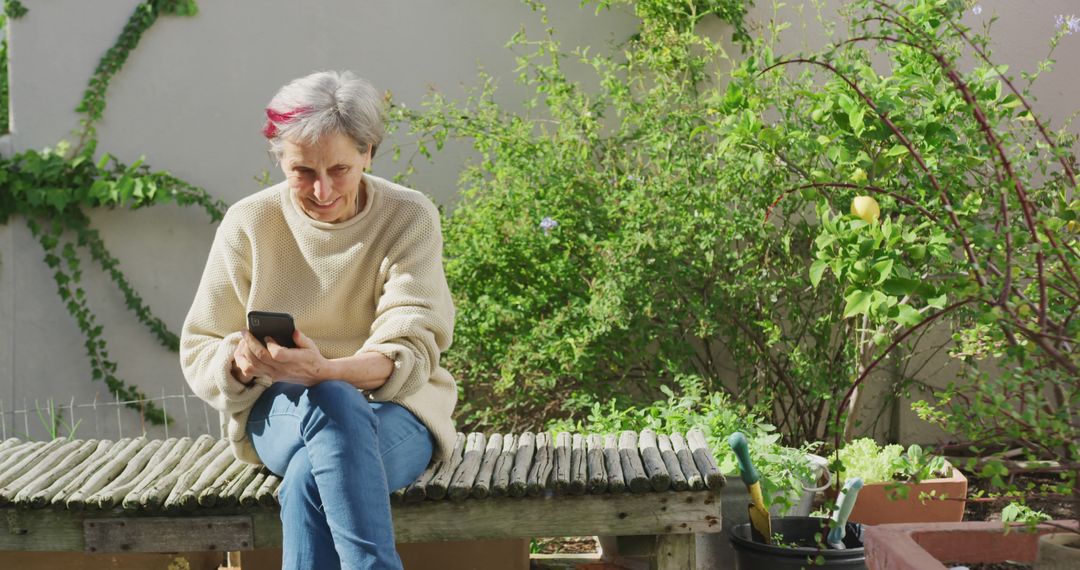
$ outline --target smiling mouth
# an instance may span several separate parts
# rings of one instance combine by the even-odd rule
[[[308,202],[313,206],[318,209],[327,209],[336,204],[340,200],[340,196],[328,203],[323,204],[312,199],[308,197]]]

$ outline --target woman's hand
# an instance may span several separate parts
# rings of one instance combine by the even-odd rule
[[[293,339],[296,348],[286,348],[276,343],[273,339],[267,338],[267,345],[263,346],[249,331],[245,330],[241,341],[234,352],[235,371],[234,377],[238,371],[243,377],[236,377],[240,382],[248,383],[255,377],[267,377],[274,381],[285,381],[310,386],[318,383],[327,378],[326,374],[329,362],[321,353],[313,341],[298,330],[294,330]]]

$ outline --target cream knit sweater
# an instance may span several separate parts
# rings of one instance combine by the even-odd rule
[[[369,394],[371,400],[395,402],[410,410],[426,425],[437,441],[436,459],[447,458],[455,443],[455,428],[451,417],[458,395],[453,377],[439,365],[440,354],[452,343],[454,309],[443,271],[441,230],[437,209],[420,193],[371,175],[364,175],[368,197],[363,210],[348,221],[336,224],[317,221],[305,215],[284,182],[250,196],[230,207],[216,233],[198,290],[183,327],[179,354],[184,374],[194,393],[220,412],[223,432],[229,437],[235,457],[250,463],[261,463],[246,431],[246,421],[256,400],[271,382],[259,377],[250,389],[233,378],[229,367],[249,310],[288,312],[294,317],[296,327],[313,340],[326,358],[339,358],[362,352],[379,352],[394,361],[394,369],[386,383]]]

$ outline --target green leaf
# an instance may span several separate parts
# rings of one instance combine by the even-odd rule
[[[99,179],[94,181],[90,188],[89,197],[99,202],[104,202],[108,200],[111,188],[109,183],[105,180]]]
[[[61,211],[65,209],[71,201],[70,190],[63,188],[51,188],[46,191],[45,196],[46,203],[53,209],[57,211]]]
[[[855,315],[868,314],[873,295],[873,291],[855,290],[845,297],[846,303],[843,315],[844,319]]]
[[[836,241],[837,237],[833,234],[827,233],[823,233],[818,235],[815,239],[815,245],[819,250],[824,249]]]
[[[891,276],[894,262],[890,257],[886,259],[878,262],[873,265],[873,270],[880,275],[874,285],[880,285]]]
[[[896,296],[901,297],[913,294],[919,287],[921,283],[914,279],[899,277],[894,276],[886,280],[882,285],[882,289],[885,293]]]
[[[116,186],[116,196],[115,200],[118,204],[122,205],[128,202],[132,196],[135,186],[134,179],[125,176],[119,180]]]
[[[821,259],[817,259],[810,266],[809,274],[812,285],[815,287],[819,284],[825,270],[828,266],[828,261]]]
[[[908,148],[900,144],[895,144],[890,150],[885,153],[885,156],[890,158],[904,156],[908,154],[909,152]]]
[[[907,326],[913,326],[922,321],[922,316],[920,312],[909,305],[905,304],[897,306],[898,314],[891,319],[898,323]]]
[[[765,157],[763,153],[759,152],[753,155],[752,159],[752,163],[756,170],[763,170],[765,165]]]
[[[934,308],[939,309],[943,309],[947,301],[947,294],[942,294],[942,295],[935,297],[927,299],[927,305]]]
[[[848,118],[851,129],[856,137],[860,137],[865,128],[864,123],[864,116],[865,112],[862,107],[855,107],[850,110],[848,114]]]

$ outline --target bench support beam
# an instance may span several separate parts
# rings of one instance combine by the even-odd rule
[[[656,564],[657,570],[684,570],[697,568],[696,557],[696,546],[695,535],[689,534],[675,534],[671,535],[657,535],[656,554]]]
[[[604,495],[558,496],[500,500],[430,501],[414,504],[394,504],[393,511],[396,537],[400,543],[515,538],[578,536],[681,535],[692,545],[694,534],[720,532],[721,501],[718,495],[704,491]],[[240,550],[281,547],[281,527],[278,509],[256,507],[247,509],[205,510],[190,514],[180,513],[168,517],[131,514],[120,511],[70,511],[45,508],[34,510],[1,508],[7,532],[0,532],[0,550],[33,551],[150,552],[196,550]],[[678,540],[670,548],[673,557],[686,550]]]

